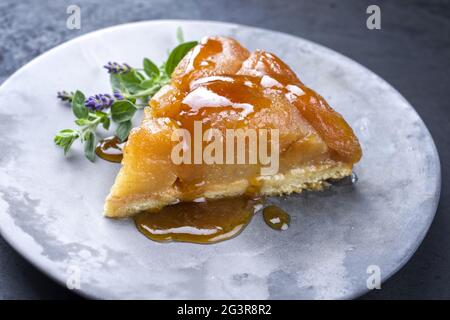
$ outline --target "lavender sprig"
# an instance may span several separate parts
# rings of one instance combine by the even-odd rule
[[[62,91],[58,91],[57,94],[57,98],[61,100],[62,101],[72,102],[74,94],[73,92],[68,92],[64,90]]]
[[[119,100],[123,100],[125,99],[121,92],[118,90],[114,90],[113,93],[113,97],[114,95],[115,99]]]
[[[109,94],[98,94],[91,96],[87,99],[86,99],[84,104],[86,107],[92,111],[100,111],[109,108],[114,103],[115,99]]]
[[[133,69],[128,64],[124,63],[122,65],[116,62],[109,62],[103,67],[106,68],[108,71],[108,73],[115,74],[124,74],[129,72]]]

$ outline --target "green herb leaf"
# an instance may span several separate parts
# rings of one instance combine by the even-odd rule
[[[84,104],[85,100],[85,96],[81,91],[77,90],[74,95],[71,103],[73,112],[76,117],[79,118],[87,118],[89,112],[85,105]]]
[[[91,124],[91,120],[84,118],[80,118],[82,119],[76,119],[75,122],[78,126],[87,126]]]
[[[165,67],[165,71],[169,77],[172,73],[176,67],[182,59],[192,48],[196,46],[198,42],[196,41],[192,41],[190,42],[186,42],[179,45],[173,50],[171,52],[167,61],[166,62]]]
[[[108,114],[106,112],[100,111],[95,111],[93,114],[91,113],[92,116],[94,116],[94,118],[99,118],[108,117]]]
[[[92,163],[95,159],[95,144],[96,140],[94,132],[90,131],[86,131],[84,135],[84,151],[86,158],[90,160]]]
[[[118,90],[121,92],[133,94],[140,90],[139,84],[146,78],[134,69],[129,72],[124,74],[110,74],[110,80],[111,86],[113,90]]]
[[[144,58],[143,63],[145,73],[151,78],[158,77],[160,72],[158,66],[151,61],[150,59],[146,58]]]
[[[132,127],[132,123],[129,119],[128,121],[122,122],[117,127],[115,135],[123,142],[124,141],[127,139]]]
[[[95,113],[93,114],[91,113],[92,120],[97,120],[98,118],[100,122],[105,130],[108,130],[110,125],[110,121],[109,114],[106,113],[101,111],[95,111]]]
[[[102,125],[105,130],[108,130],[110,126],[110,124],[111,122],[109,117],[104,117],[101,121]]]
[[[176,36],[178,42],[181,43],[185,42],[183,32],[181,27],[177,27]]]
[[[155,80],[153,79],[147,79],[140,83],[140,87],[144,89],[146,89],[150,88],[155,85]]]
[[[141,81],[141,82],[145,80],[146,78],[143,74],[135,69],[134,69],[130,72],[135,74],[133,75]]]
[[[123,92],[125,88],[124,88],[122,84],[122,80],[120,76],[120,74],[110,74],[110,84],[113,90],[117,90],[121,92]]]
[[[114,102],[112,106],[111,107],[111,116],[113,121],[119,123],[125,122],[131,120],[133,117],[137,109],[135,105],[131,102],[127,100],[121,100]]]
[[[55,135],[54,140],[55,144],[58,146],[62,147],[64,151],[65,156],[70,149],[74,141],[79,138],[79,132],[75,130],[69,129],[64,129],[59,132]]]

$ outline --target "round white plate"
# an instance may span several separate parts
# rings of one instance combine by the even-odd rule
[[[14,74],[0,87],[0,229],[3,236],[13,247],[40,269],[62,283],[80,280],[79,294],[97,298],[153,298],[170,299],[197,298],[201,299],[354,298],[368,290],[367,279],[388,278],[410,258],[424,237],[435,214],[440,190],[440,166],[435,146],[425,125],[408,102],[384,80],[357,63],[329,49],[300,38],[272,31],[225,23],[175,20],[142,22],[122,25],[90,33],[55,48],[32,61]],[[295,70],[303,82],[323,95],[335,109],[345,117],[359,137],[365,155],[355,169],[360,181],[356,185],[335,187],[325,192],[306,193],[277,200],[292,216],[292,224],[286,232],[277,232],[267,227],[259,213],[241,235],[231,240],[212,245],[180,243],[161,244],[150,241],[137,232],[131,220],[113,220],[102,217],[103,202],[120,166],[99,160],[92,164],[85,159],[77,142],[67,159],[53,143],[53,135],[60,129],[74,126],[71,110],[57,101],[55,95],[58,90],[81,90],[88,94],[110,92],[107,74],[101,66],[109,61],[126,62],[133,66],[140,66],[144,56],[160,63],[165,59],[168,50],[176,45],[176,28],[181,26],[188,41],[208,35],[225,35],[233,37],[250,49],[262,48],[277,54]]]

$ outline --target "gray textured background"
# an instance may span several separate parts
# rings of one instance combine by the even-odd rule
[[[450,250],[450,230],[448,176],[446,161],[449,157],[450,134],[448,91],[450,79],[450,1],[359,1],[283,1],[279,0],[229,1],[200,0],[196,1],[82,1],[28,1],[0,0],[0,83],[21,66],[43,52],[67,40],[97,29],[126,22],[165,18],[204,19],[234,22],[286,32],[320,43],[344,54],[368,67],[389,82],[406,97],[417,110],[429,128],[439,151],[442,167],[442,189],[441,200],[435,220],[421,247],[407,265],[397,274],[385,283],[382,290],[370,293],[363,298],[450,298],[450,262],[448,258]],[[73,298],[77,297],[48,279],[12,250],[4,241],[0,238],[0,298],[32,298],[36,299]],[[382,10],[382,31],[368,31],[365,26],[365,9],[370,4],[379,4]],[[78,4],[82,10],[82,30],[65,29],[66,7],[70,4]]]

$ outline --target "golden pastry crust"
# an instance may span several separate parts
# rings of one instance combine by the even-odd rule
[[[270,176],[260,176],[256,177],[261,196],[268,196],[285,195],[293,193],[299,193],[303,190],[314,190],[318,191],[327,186],[327,180],[332,179],[340,179],[352,174],[352,165],[336,162],[324,163],[326,164],[304,166],[292,169],[288,172],[283,174],[281,173]],[[154,193],[146,195],[129,195],[124,197],[110,196],[105,205],[105,215],[114,218],[120,218],[132,216],[137,212],[145,210],[158,210],[165,206],[177,203],[183,200],[183,192],[175,185],[158,193]],[[197,196],[207,199],[214,199],[241,196],[246,193],[250,186],[250,182],[246,179],[241,179],[229,184],[222,184],[218,183],[210,186],[206,192]]]

